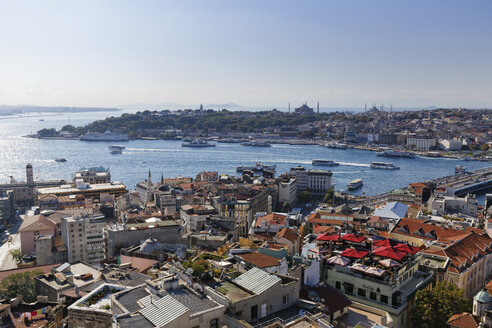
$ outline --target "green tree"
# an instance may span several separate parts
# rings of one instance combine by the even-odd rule
[[[473,143],[472,143],[468,145],[468,149],[472,151],[477,149],[477,145]]]
[[[323,199],[324,204],[325,203],[330,203],[330,205],[333,201],[334,195],[334,190],[335,189],[331,188],[329,189],[328,189]]]
[[[443,328],[447,327],[447,320],[454,314],[471,311],[471,305],[470,301],[463,299],[463,290],[459,289],[454,283],[440,282],[432,289],[426,289],[418,291],[416,295],[416,301],[415,306],[412,311],[411,322],[412,320],[412,327],[431,328]]]
[[[34,271],[29,271],[13,274],[3,279],[0,283],[0,293],[1,293],[8,298],[15,298],[19,294],[23,296],[23,300],[28,303],[35,302],[37,298],[37,295],[35,289],[35,276],[43,274],[42,270],[32,270]]]
[[[305,190],[301,192],[299,196],[302,201],[307,202],[311,200],[312,199],[312,195],[310,191],[306,190]]]
[[[491,147],[487,144],[482,144],[480,148],[481,148],[481,150],[485,152],[489,150],[490,148]]]
[[[22,261],[22,253],[20,249],[18,248],[17,248],[9,251],[9,252],[16,262],[18,262],[18,263]]]
[[[37,135],[40,137],[53,137],[58,135],[56,129],[52,128],[43,128],[37,132]]]

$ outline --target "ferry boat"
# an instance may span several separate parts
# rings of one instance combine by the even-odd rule
[[[244,170],[249,170],[259,172],[266,170],[276,170],[276,165],[264,165],[260,162],[259,162],[254,165],[256,166],[240,166],[236,167],[236,171],[239,172],[246,171]]]
[[[349,147],[345,144],[341,143],[329,143],[325,145],[327,148],[342,149],[346,149]]]
[[[315,166],[337,166],[340,164],[331,160],[327,160],[316,159],[312,160],[312,165]]]
[[[356,179],[352,181],[347,185],[347,189],[350,190],[354,190],[359,188],[362,187],[363,183],[363,180],[361,179]]]
[[[124,146],[116,145],[111,145],[108,147],[110,151],[110,154],[122,154],[123,149],[125,149],[125,147]]]
[[[56,157],[55,162],[66,162],[68,161],[64,158],[57,158]]]
[[[205,140],[198,139],[188,142],[184,142],[182,143],[182,147],[213,147],[217,146],[213,143],[209,143],[209,142]]]
[[[399,169],[401,168],[391,163],[379,162],[372,162],[370,165],[371,168],[375,169],[379,169],[394,170]]]
[[[87,133],[81,136],[79,140],[86,141],[127,141],[129,140],[129,136],[128,134],[120,133],[114,133],[109,130],[107,130],[103,133]]]
[[[410,152],[399,151],[391,150],[384,150],[382,151],[377,153],[377,156],[390,157],[396,157],[411,158],[415,158],[415,154]]]
[[[262,147],[271,147],[271,144],[265,142],[255,141],[250,141],[248,142],[244,142],[240,144],[244,146]]]

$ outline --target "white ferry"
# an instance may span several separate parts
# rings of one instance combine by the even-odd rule
[[[410,152],[401,151],[389,150],[383,150],[382,152],[378,152],[377,155],[377,156],[390,157],[394,157],[411,158],[415,158],[415,154]]]
[[[363,183],[363,180],[361,179],[356,179],[352,181],[347,185],[347,189],[350,190],[354,190],[359,188],[362,187]]]
[[[379,162],[372,162],[370,165],[371,168],[375,169],[379,169],[394,170],[399,169],[401,168],[391,163]]]
[[[247,170],[255,171],[260,172],[266,170],[276,170],[276,165],[264,165],[260,162],[253,166],[240,166],[236,167],[236,171],[239,172],[241,172]]]
[[[312,165],[315,166],[337,166],[340,164],[331,160],[327,160],[316,159],[312,160]]]
[[[265,142],[255,141],[250,141],[248,142],[244,142],[240,144],[244,146],[262,147],[271,147],[271,144]]]
[[[207,141],[199,139],[194,140],[189,142],[184,142],[182,143],[182,147],[213,147],[217,146],[213,143],[210,143]]]
[[[128,134],[120,133],[114,133],[109,130],[107,130],[103,133],[87,133],[81,136],[79,140],[88,141],[127,141],[129,140],[129,136]]]
[[[124,146],[116,145],[111,145],[108,147],[110,151],[110,154],[122,154],[122,152],[125,148]]]

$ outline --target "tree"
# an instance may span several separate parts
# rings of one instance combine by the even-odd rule
[[[18,262],[18,263],[22,261],[22,253],[20,249],[18,248],[17,248],[9,251],[9,252],[16,262]]]
[[[463,299],[463,290],[459,289],[454,283],[440,282],[432,289],[419,290],[416,295],[416,303],[411,315],[412,327],[431,328],[443,328],[447,327],[447,320],[454,314],[471,311],[471,305],[470,301]]]
[[[18,294],[22,295],[24,302],[29,303],[35,302],[37,299],[37,295],[35,289],[35,276],[43,274],[42,270],[34,270],[32,271],[27,271],[19,273],[13,274],[3,279],[0,283],[0,292],[4,295],[9,298],[15,298]]]
[[[312,199],[312,195],[310,191],[306,190],[305,190],[301,192],[299,196],[302,201],[307,202],[311,200]]]
[[[482,144],[480,148],[481,148],[481,150],[485,152],[489,150],[490,148],[491,147],[487,144]]]
[[[331,203],[333,202],[334,194],[334,190],[335,189],[332,188],[328,189],[323,199],[323,202],[326,203]]]
[[[56,129],[52,128],[44,128],[36,132],[39,137],[53,137],[58,135]]]

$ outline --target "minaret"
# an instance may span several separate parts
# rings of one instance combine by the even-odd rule
[[[288,104],[288,112],[290,115],[290,101]]]
[[[317,112],[319,115],[319,102],[317,102]]]
[[[365,103],[365,112],[367,112],[367,103]]]
[[[146,202],[151,202],[153,197],[153,187],[151,177],[151,172],[149,168],[147,183],[147,197]]]
[[[26,181],[28,186],[32,186],[34,185],[33,176],[33,168],[31,164],[27,164],[26,167]]]

